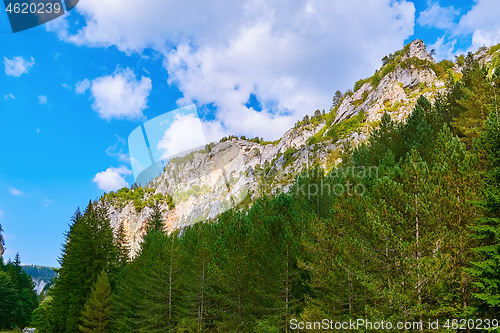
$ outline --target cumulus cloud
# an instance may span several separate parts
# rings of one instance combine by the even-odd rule
[[[421,12],[417,20],[418,24],[425,27],[434,27],[440,29],[449,29],[455,27],[457,23],[454,23],[455,18],[460,14],[460,11],[455,9],[454,6],[442,7],[437,3],[433,3],[427,8]]]
[[[206,142],[200,120],[193,113],[185,115],[177,114],[174,119],[168,130],[166,130],[162,138],[157,145],[157,149],[162,153],[162,159],[170,157],[178,153],[200,146],[204,146]]]
[[[91,86],[91,82],[87,79],[84,79],[84,80],[77,83],[76,86],[75,92],[78,94],[82,94],[86,92]]]
[[[18,56],[19,57],[14,57],[11,59],[4,57],[5,73],[10,76],[18,77],[25,73],[28,73],[31,68],[35,63],[34,59],[35,58],[31,57],[31,61],[26,60],[22,57]]]
[[[500,22],[498,18],[500,14],[500,8],[498,5],[498,1],[492,0],[477,0],[469,12],[462,16],[459,23],[458,32],[464,34],[468,34],[472,33],[472,43],[469,50],[474,51],[484,45],[489,46],[497,44],[500,42]]]
[[[128,153],[124,153],[124,149],[126,142],[126,140],[122,138],[117,135],[115,135],[117,139],[117,141],[115,145],[109,146],[106,150],[106,154],[111,157],[115,157],[121,162],[130,162],[130,158]]]
[[[6,100],[10,98],[11,99],[16,99],[16,97],[12,94],[7,94],[9,95],[4,95],[4,100]]]
[[[17,196],[23,195],[23,192],[13,187],[9,187],[9,190],[12,195]]]
[[[453,60],[455,55],[458,53],[455,50],[456,39],[449,41],[445,42],[445,38],[446,37],[442,36],[437,39],[435,43],[427,45],[427,49],[434,49],[436,54],[435,54],[434,58],[438,61],[445,59]]]
[[[125,166],[123,165],[117,168],[113,167],[109,168],[104,171],[97,173],[93,179],[93,182],[96,183],[99,189],[106,191],[113,191],[129,185],[126,181],[122,175],[129,175],[133,172]]]
[[[453,59],[454,55],[477,51],[479,47],[486,46],[491,46],[500,43],[500,21],[497,19],[500,14],[500,8],[497,0],[476,0],[469,11],[460,17],[457,23],[455,22],[459,12],[452,7],[440,7],[438,4],[430,3],[428,8],[421,13],[417,21],[420,25],[434,27],[445,30],[444,34],[438,38],[434,44],[428,45],[436,50],[436,59]],[[462,45],[458,49],[456,45]],[[458,43],[465,41],[465,43]]]
[[[43,95],[39,95],[41,96],[38,96],[39,102],[39,104],[46,104],[47,102],[47,97]]]
[[[226,1],[220,0],[201,1],[195,7],[189,2],[154,0],[143,2],[127,1],[118,6],[112,0],[87,0],[75,8],[85,17],[86,24],[74,35],[61,23],[60,38],[74,44],[95,47],[106,47],[114,45],[120,50],[128,54],[150,48],[162,55],[169,75],[169,83],[177,86],[184,96],[177,102],[180,107],[195,102],[199,105],[215,105],[215,120],[226,133],[275,138],[283,134],[297,119],[318,109],[329,109],[334,90],[351,88],[357,79],[371,75],[380,65],[380,59],[389,52],[402,48],[406,38],[413,34],[415,10],[413,3],[406,1],[364,1],[328,1],[286,2],[275,0]],[[251,95],[255,96],[263,110],[254,110],[246,105]]]
[[[97,78],[93,80],[90,88],[93,100],[92,108],[98,113],[100,117],[107,120],[125,118],[129,120],[140,120],[144,119],[143,110],[147,108],[147,99],[152,88],[151,79],[142,76],[140,80],[136,80],[136,76],[129,68],[122,70],[117,70],[114,74]]]

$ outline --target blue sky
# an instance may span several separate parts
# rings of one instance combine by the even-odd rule
[[[500,43],[500,25],[496,19],[500,10],[494,0],[470,1],[368,1],[350,2],[314,1],[294,3],[248,1],[244,2],[204,1],[195,6],[165,0],[131,1],[116,9],[110,0],[80,0],[80,4],[66,16],[39,27],[15,34],[11,33],[4,7],[0,5],[0,76],[0,223],[4,230],[8,258],[19,252],[23,263],[56,266],[70,218],[77,207],[84,208],[90,199],[97,199],[101,193],[134,183],[126,140],[130,133],[143,122],[169,111],[194,103],[203,122],[203,129],[208,141],[215,141],[228,134],[276,139],[306,114],[312,114],[315,109],[328,109],[334,91],[350,89],[356,80],[369,76],[380,66],[382,57],[401,48],[417,37],[436,50],[436,59],[448,58],[483,45]]]

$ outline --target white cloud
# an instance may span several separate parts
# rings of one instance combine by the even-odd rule
[[[4,95],[4,100],[6,100],[10,98],[11,99],[16,99],[16,97],[12,94],[7,94],[9,95]]]
[[[46,104],[47,102],[47,97],[43,95],[39,95],[41,96],[38,96],[39,100],[39,104]]]
[[[453,59],[454,55],[477,51],[479,47],[486,46],[491,46],[500,43],[500,22],[498,18],[500,15],[500,8],[497,0],[476,0],[470,10],[465,14],[461,16],[457,24],[452,22],[457,13],[452,7],[441,8],[437,5],[433,5],[421,14],[418,20],[420,25],[429,20],[429,25],[444,29],[446,29],[446,33],[442,36],[438,38],[434,44],[429,47],[435,47],[438,59],[442,58]],[[461,45],[456,41],[465,40],[467,45],[471,42],[469,47],[460,47],[456,50],[456,45]],[[423,15],[426,11],[430,12],[427,16]]]
[[[23,195],[23,192],[13,187],[9,187],[9,190],[12,195],[17,196]]]
[[[69,84],[63,83],[62,86],[67,89],[72,89],[72,88]]]
[[[459,33],[465,34],[472,33],[472,44],[470,50],[475,50],[484,45],[489,46],[494,45],[500,42],[500,22],[498,18],[500,14],[500,8],[498,5],[498,1],[494,0],[477,0],[471,10],[461,17],[458,29],[459,29]]]
[[[421,12],[417,20],[418,24],[424,27],[434,27],[440,29],[450,29],[456,26],[456,23],[454,23],[455,18],[460,14],[460,11],[455,9],[454,10],[454,6],[442,7],[437,3],[433,3],[427,8]]]
[[[92,97],[94,100],[92,107],[98,113],[101,118],[108,120],[115,118],[125,118],[129,120],[140,120],[144,119],[143,110],[147,108],[147,99],[152,88],[151,80],[143,76],[138,80],[133,72],[129,68],[122,70],[117,70],[114,74],[106,76],[100,77],[92,81],[91,89]]]
[[[158,143],[157,148],[162,154],[162,159],[172,156],[176,154],[196,147],[203,146],[207,143],[204,136],[200,120],[193,113],[185,115],[177,114],[174,119],[168,130],[165,131],[162,139]]]
[[[58,29],[60,39],[76,44],[94,47],[106,47],[114,45],[120,50],[129,54],[150,48],[164,56],[164,65],[169,75],[169,83],[177,86],[184,96],[177,103],[182,106],[197,102],[198,106],[212,104],[217,108],[215,120],[225,133],[277,138],[299,118],[318,109],[329,109],[334,90],[351,88],[357,79],[371,75],[380,65],[380,58],[403,47],[405,39],[413,34],[415,9],[413,3],[404,0],[398,1],[385,0],[328,1],[314,0],[293,3],[276,0],[225,1],[221,0],[202,1],[197,3],[158,0],[122,2],[119,7],[113,0],[87,0],[75,8],[85,17],[86,23],[76,34],[69,34],[67,26]],[[252,93],[263,107],[261,113],[246,106]]]
[[[106,191],[112,191],[128,186],[128,184],[122,175],[129,175],[133,172],[125,166],[121,166],[117,168],[113,167],[109,168],[104,171],[97,173],[93,179],[93,182],[96,183],[99,189]]]
[[[40,133],[40,129],[38,128],[36,131],[36,133]]]
[[[54,201],[49,199],[46,199],[42,201],[42,205],[45,207],[47,207],[52,204],[54,203]]]
[[[114,135],[118,138],[116,139],[118,140],[116,144],[112,146],[109,146],[106,150],[106,154],[111,157],[115,157],[121,162],[130,162],[130,158],[128,153],[124,153],[124,149],[126,142],[126,140],[122,138],[117,135]]]
[[[427,49],[430,50],[430,49],[434,49],[436,54],[435,53],[434,60],[439,61],[443,59],[454,60],[454,56],[458,53],[454,51],[455,49],[456,40],[453,40],[446,42],[444,36],[442,36],[437,39],[435,43],[427,45]]]
[[[76,86],[75,92],[78,94],[82,94],[86,92],[91,86],[91,82],[87,79],[84,79],[84,80],[77,83]]]
[[[31,68],[35,63],[35,62],[32,56],[30,61],[28,61],[24,59],[25,58],[18,56],[20,57],[13,57],[10,61],[8,58],[4,57],[5,72],[7,75],[18,77],[25,73],[28,73]]]

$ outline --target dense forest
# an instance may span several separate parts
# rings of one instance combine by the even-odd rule
[[[32,311],[38,307],[38,297],[34,289],[34,285],[31,278],[22,268],[19,254],[16,254],[14,262],[8,261],[5,265],[1,257],[0,264],[0,329],[9,328],[25,327],[29,325],[31,321]],[[0,225],[0,233],[2,230]],[[0,235],[0,242],[2,240]]]
[[[123,229],[114,238],[106,208],[98,201],[90,202],[84,211],[77,210],[74,214],[60,260],[61,267],[53,288],[33,313],[31,324],[45,332],[291,332],[291,322],[319,322],[325,318],[338,321],[361,318],[376,321],[428,322],[438,320],[443,323],[448,319],[497,319],[500,312],[500,119],[496,96],[500,91],[500,68],[491,74],[468,54],[462,78],[456,81],[450,75],[447,95],[437,97],[433,104],[422,96],[405,123],[394,122],[386,112],[379,126],[365,143],[347,153],[341,165],[327,173],[316,165],[298,175],[290,191],[274,196],[262,196],[248,208],[228,210],[215,221],[199,223],[170,234],[165,234],[160,209],[154,209],[138,255],[130,261]],[[27,309],[31,309],[22,274],[17,260],[0,268],[0,326],[25,325],[29,320]],[[311,329],[302,331],[319,332],[323,330]]]

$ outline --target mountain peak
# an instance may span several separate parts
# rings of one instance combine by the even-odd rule
[[[427,60],[432,62],[435,63],[435,62],[431,55],[427,52],[425,43],[421,40],[419,39],[415,39],[410,43],[406,45],[404,49],[404,53],[401,60],[403,61],[410,58],[415,57],[423,60]]]

